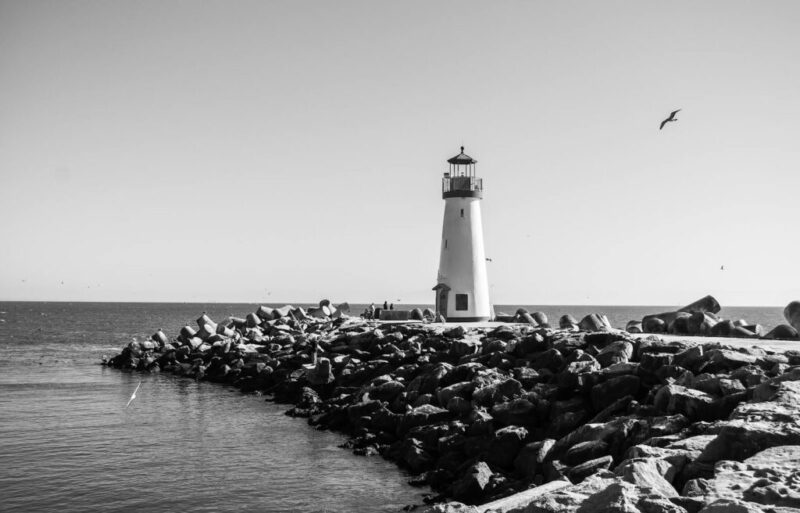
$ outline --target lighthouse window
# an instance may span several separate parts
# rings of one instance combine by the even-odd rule
[[[464,209],[460,209],[460,215],[463,219],[464,215]]]
[[[447,249],[448,245],[448,243],[447,239],[445,239],[444,244],[445,249]]]
[[[456,310],[468,310],[468,294],[455,294],[455,304]]]

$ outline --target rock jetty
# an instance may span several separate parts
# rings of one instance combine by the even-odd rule
[[[784,316],[789,324],[780,324],[768,330],[760,324],[750,323],[744,319],[732,320],[718,317],[721,307],[715,298],[709,295],[684,307],[674,311],[657,314],[647,315],[639,321],[630,321],[626,327],[626,331],[633,333],[663,333],[675,335],[702,336],[730,338],[756,338],[786,340],[799,340],[798,329],[800,329],[800,302],[796,301],[791,302],[784,310]]]
[[[413,483],[430,485],[438,493],[428,511],[719,513],[724,512],[787,512],[800,507],[800,351],[772,352],[759,347],[741,348],[721,344],[667,340],[609,329],[602,315],[579,323],[565,315],[558,329],[543,326],[541,315],[524,313],[539,325],[524,323],[478,328],[426,323],[385,323],[346,316],[347,307],[324,301],[316,309],[262,307],[246,316],[216,323],[205,314],[172,339],[159,329],[147,342],[132,342],[106,363],[115,368],[147,372],[164,372],[231,385],[293,406],[286,414],[307,418],[310,425],[347,434],[346,446],[361,455],[379,454],[416,474]]]

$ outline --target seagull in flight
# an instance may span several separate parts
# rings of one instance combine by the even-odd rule
[[[127,409],[130,404],[131,404],[136,397],[136,393],[139,389],[141,385],[141,381],[139,381],[139,383],[131,396],[125,408]]]
[[[671,113],[669,117],[661,122],[659,130],[663,129],[663,128],[668,122],[672,122],[677,121],[677,117],[676,119],[675,116],[681,109],[677,109]]]

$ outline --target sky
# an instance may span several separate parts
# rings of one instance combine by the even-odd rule
[[[683,305],[711,293],[724,305],[783,305],[800,297],[798,218],[800,183],[800,4],[792,1],[372,1],[0,1],[0,300],[98,301],[309,302],[329,297],[332,301],[433,303],[442,227],[441,176],[463,144],[484,181],[483,222],[491,296],[495,304]],[[658,130],[661,121],[677,108],[678,121]]]

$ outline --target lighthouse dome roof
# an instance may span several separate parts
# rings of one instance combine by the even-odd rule
[[[465,147],[461,146],[461,152],[457,155],[449,159],[448,158],[448,163],[453,164],[460,165],[473,164],[478,161],[469,156],[464,153],[464,148]]]

